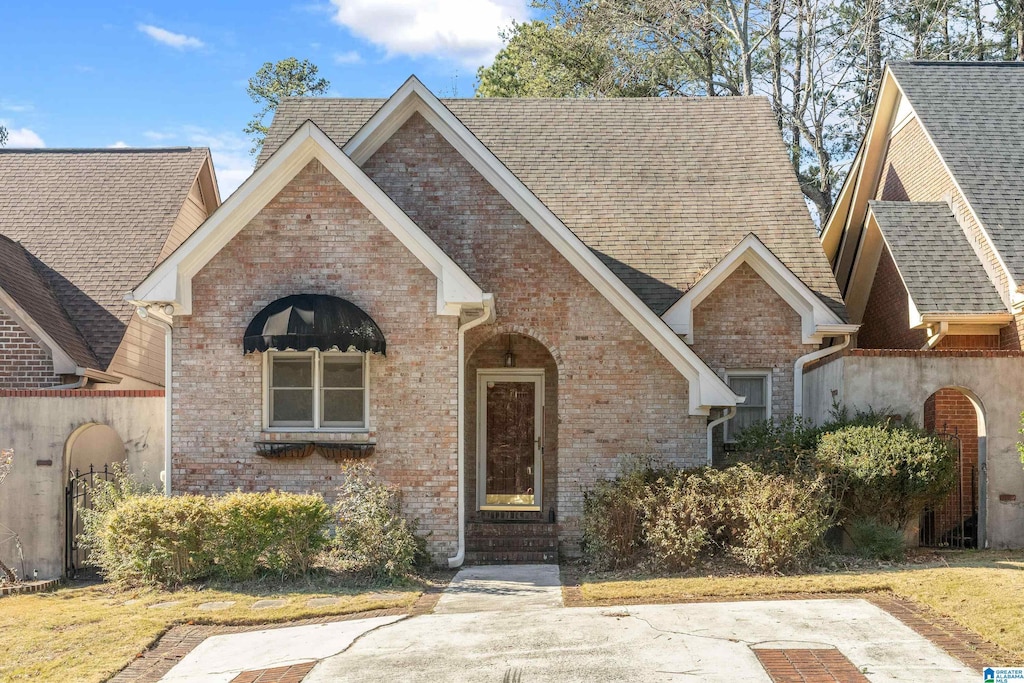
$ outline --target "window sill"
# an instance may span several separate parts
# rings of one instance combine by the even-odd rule
[[[371,444],[376,444],[376,433],[368,430],[302,430],[291,428],[282,428],[278,429],[270,428],[263,430],[260,434],[260,438],[265,441],[308,441]]]

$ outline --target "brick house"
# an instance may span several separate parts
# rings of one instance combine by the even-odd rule
[[[14,466],[0,493],[0,522],[20,536],[24,561],[12,543],[0,544],[0,559],[19,570],[51,578],[76,561],[69,539],[75,530],[75,515],[67,521],[65,493],[75,472],[126,460],[137,477],[157,485],[164,465],[164,331],[136,316],[136,308],[124,299],[122,294],[178,246],[220,204],[209,150],[183,149],[61,149],[0,150],[0,448],[14,451]]]
[[[255,172],[207,221],[128,295],[151,316],[172,324],[171,488],[179,493],[282,488],[332,494],[345,461],[364,457],[383,479],[399,487],[437,562],[545,560],[577,550],[583,494],[599,479],[615,475],[626,453],[653,454],[680,467],[706,464],[746,423],[799,412],[804,363],[834,351],[853,332],[766,100],[757,98],[610,100],[439,100],[413,77],[388,100],[286,99],[278,109]]]
[[[960,484],[946,504],[922,520],[921,541],[944,543],[964,534],[972,546],[1017,547],[1024,545],[1024,475],[1016,449],[1024,389],[1024,354],[1020,351],[1024,325],[1024,212],[1024,63],[968,63],[911,61],[886,66],[870,126],[821,238],[853,323],[861,324],[854,349],[809,372],[806,403],[815,407],[817,420],[833,398],[851,406],[891,407],[896,413],[913,415],[924,427],[946,433],[959,445],[963,464]]]

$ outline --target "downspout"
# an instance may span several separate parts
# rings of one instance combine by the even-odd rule
[[[80,378],[74,382],[65,384],[48,387],[45,388],[48,390],[72,390],[84,388],[88,383],[90,378],[83,376],[78,377]]]
[[[163,474],[164,494],[170,496],[171,490],[172,442],[171,438],[172,430],[172,334],[173,328],[171,324],[150,314],[148,308],[139,306],[136,311],[142,320],[146,320],[163,328],[165,335],[165,380],[164,384],[165,400],[164,451],[164,470]],[[172,307],[166,305],[164,313],[169,308],[173,311]]]
[[[806,364],[823,358],[843,350],[850,344],[852,335],[848,333],[843,335],[843,342],[803,355],[797,359],[794,366],[793,396],[793,415],[800,418],[803,414],[803,370]]]
[[[707,426],[707,465],[710,466],[713,464],[713,429],[717,426],[733,418],[737,413],[737,406],[727,408],[723,416],[712,421]]]
[[[948,321],[940,321],[938,331],[929,337],[921,350],[928,350],[932,349],[948,334],[949,326]]]
[[[465,333],[476,326],[494,321],[493,296],[485,294],[483,301],[483,311],[482,315],[467,322],[458,328],[458,384],[457,393],[458,399],[457,416],[458,431],[457,438],[457,462],[458,536],[457,554],[447,559],[449,568],[459,568],[465,561],[465,463]]]

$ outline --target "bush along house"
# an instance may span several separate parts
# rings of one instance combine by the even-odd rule
[[[438,99],[412,77],[389,100],[286,99],[280,104],[253,176],[127,296],[149,316],[172,324],[169,483],[173,493],[277,489],[333,493],[347,460],[362,459],[403,493],[404,513],[415,519],[437,563],[547,561],[578,552],[583,495],[601,478],[614,477],[625,453],[648,453],[677,466],[700,466],[720,456],[738,429],[757,420],[800,413],[804,366],[840,349],[854,331],[805,205],[769,105],[761,98],[593,100]]]

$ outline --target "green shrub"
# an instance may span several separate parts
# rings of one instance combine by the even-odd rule
[[[620,568],[637,564],[644,549],[643,532],[643,515],[647,507],[646,498],[651,495],[658,482],[671,475],[670,471],[660,467],[648,456],[631,454],[624,457],[620,469],[620,475],[616,480],[600,480],[593,489],[585,493],[581,523],[583,552],[588,561],[596,567],[609,568]]]
[[[218,522],[216,537],[218,571],[226,578],[238,581],[250,579],[263,571],[285,576],[300,576],[308,572],[314,559],[327,542],[324,530],[331,519],[330,508],[319,495],[296,494],[271,491],[264,493],[234,493],[212,499],[212,507]]]
[[[766,420],[760,421],[744,429],[738,437],[735,446],[735,460],[749,464],[756,469],[767,472],[788,474],[813,470],[815,463],[815,452],[822,430],[814,425],[806,418],[791,416],[780,420]]]
[[[219,578],[246,580],[266,571],[286,576],[305,573],[326,541],[323,530],[330,517],[330,509],[320,496],[279,493],[235,493],[220,497],[189,495],[166,497],[154,491],[139,490],[121,470],[112,482],[99,484],[93,488],[94,508],[86,512],[82,542],[90,551],[89,561],[110,581],[133,584],[177,585],[202,579]]]
[[[416,563],[422,544],[415,534],[415,524],[401,516],[401,499],[397,490],[375,480],[372,469],[365,465],[356,465],[346,468],[344,481],[339,490],[338,500],[333,509],[335,526],[333,538],[324,560],[331,568],[365,574],[371,578],[396,577],[409,573]]]
[[[865,558],[889,561],[899,561],[903,559],[905,554],[905,540],[902,531],[871,518],[863,518],[848,521],[844,528],[849,536],[857,553]]]
[[[657,568],[671,571],[689,568],[726,545],[731,525],[727,475],[712,469],[678,472],[656,490],[649,490],[649,494],[643,498],[643,544],[649,549],[652,561]]]
[[[872,518],[900,530],[928,505],[940,502],[955,485],[956,477],[955,455],[947,442],[912,427],[889,428],[883,425],[845,427],[821,436],[817,451],[820,467],[833,469],[842,482],[842,511],[846,519]]]

